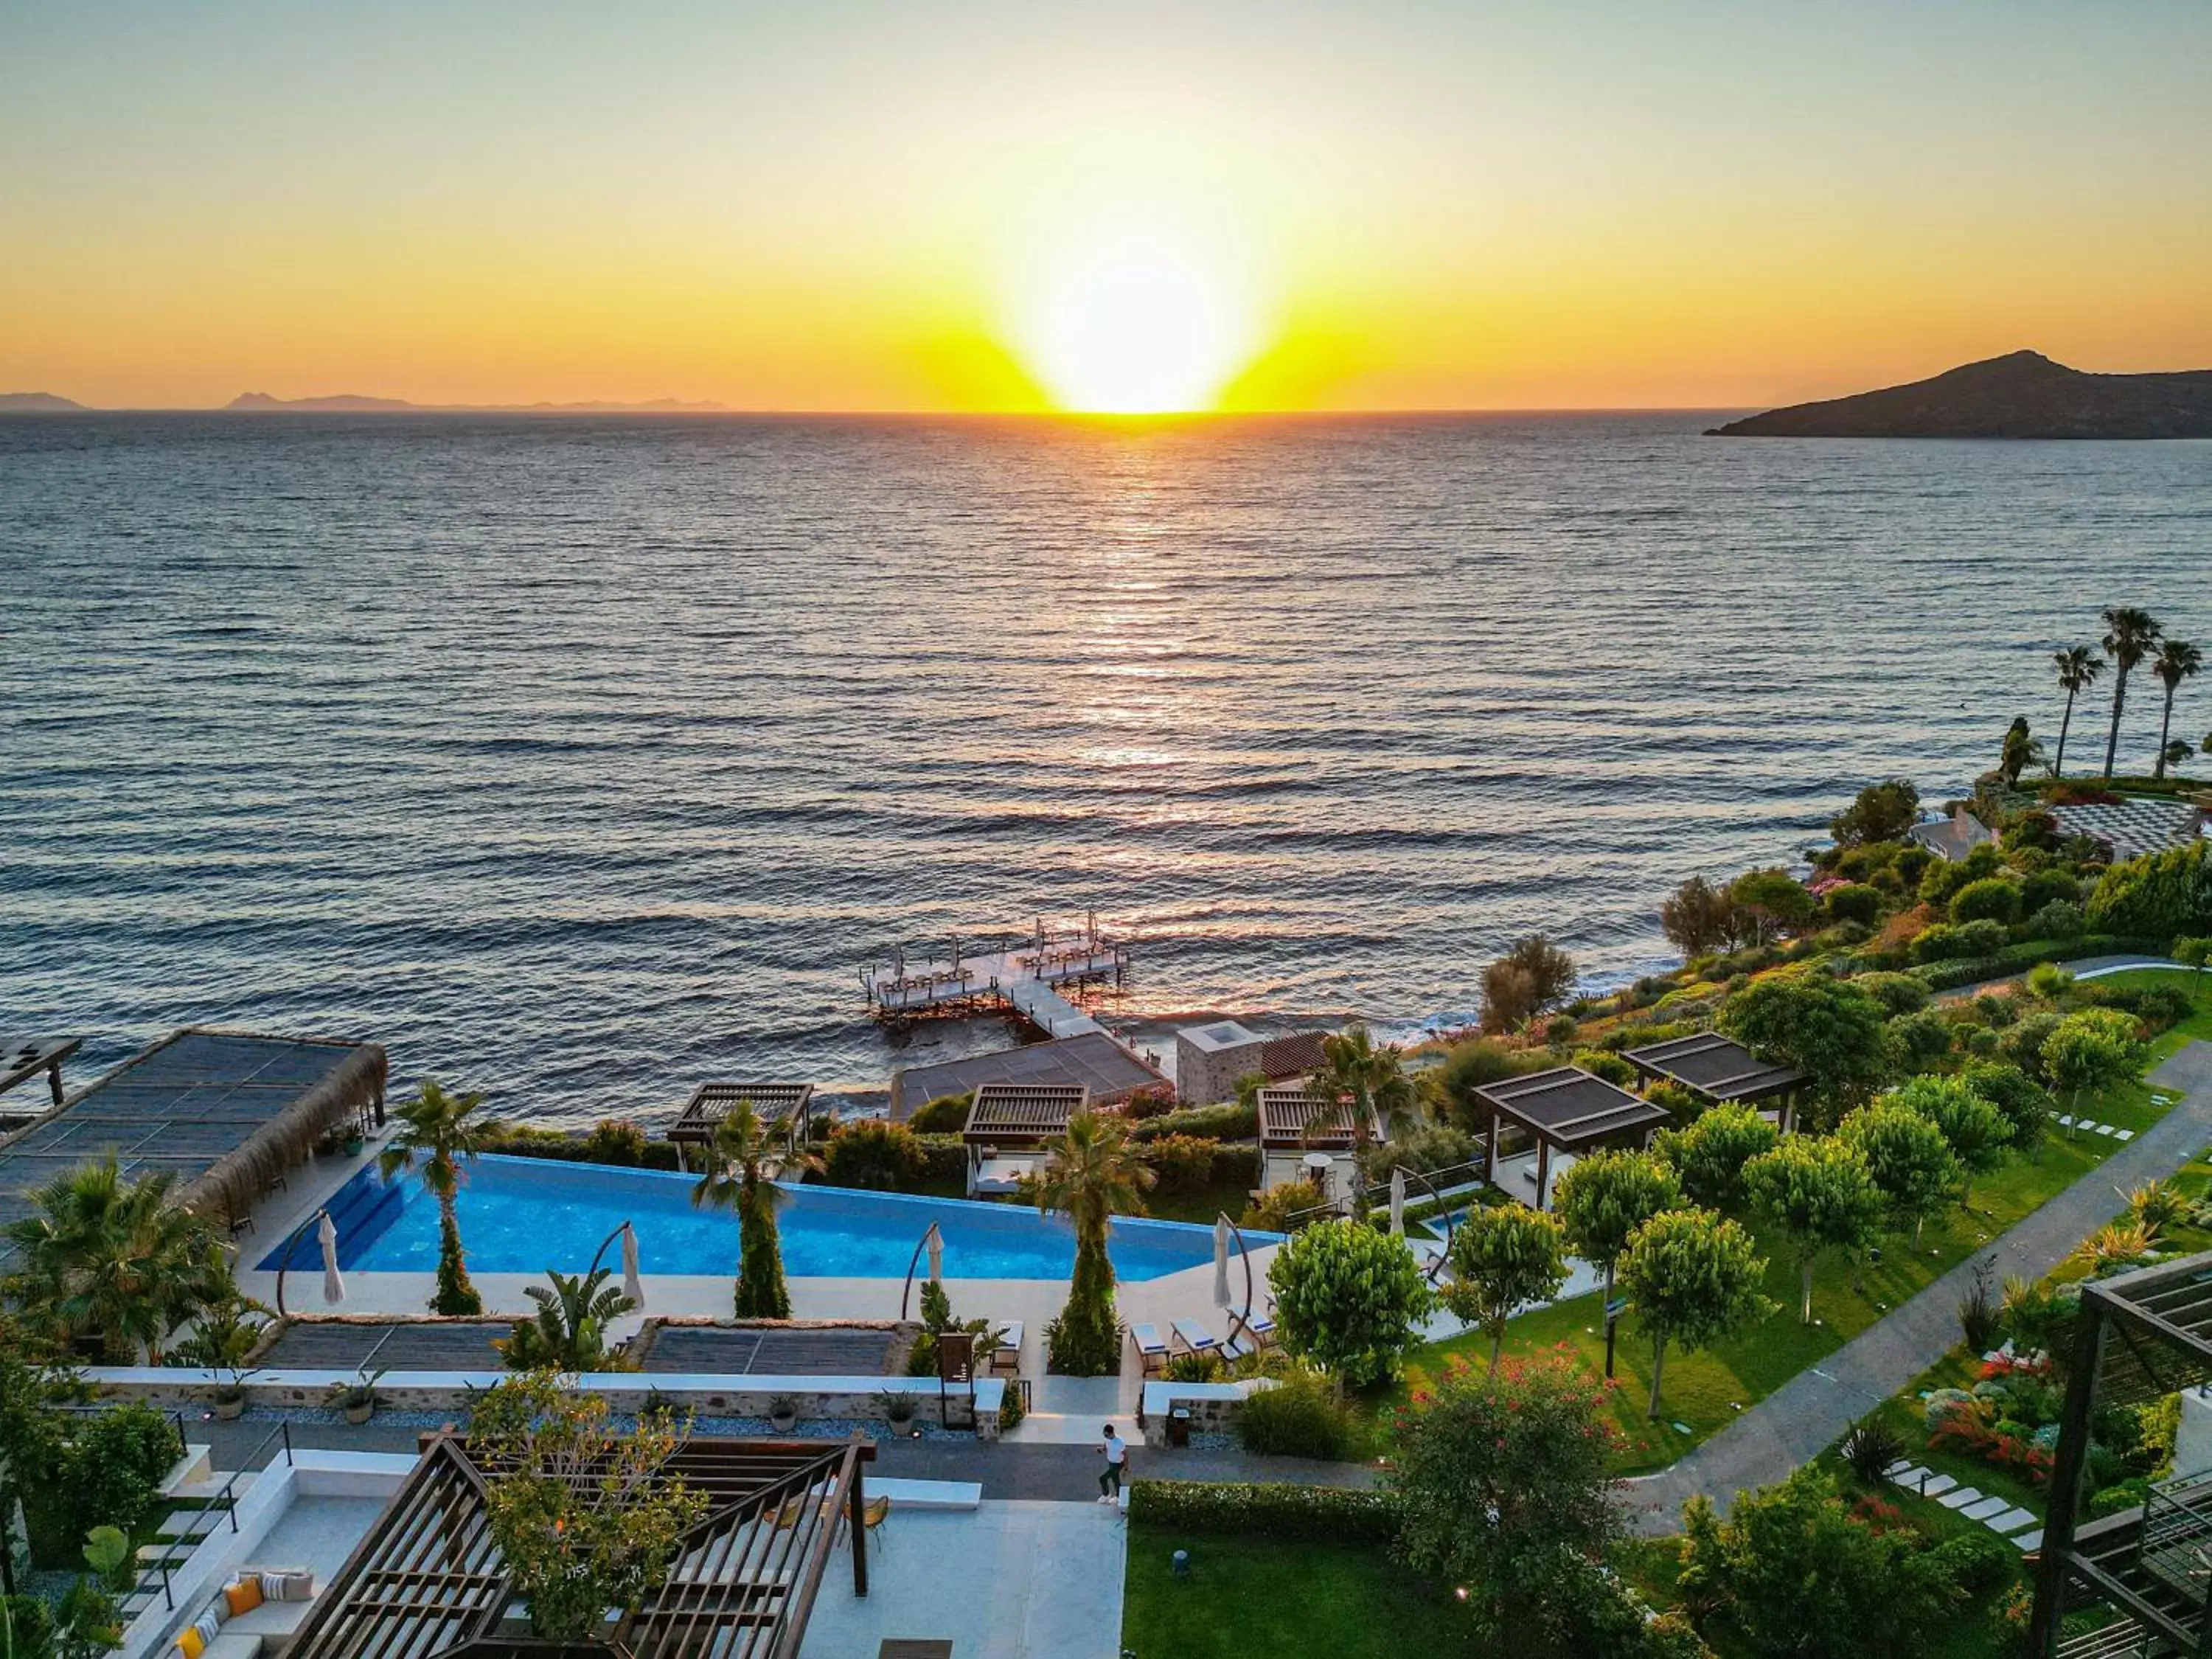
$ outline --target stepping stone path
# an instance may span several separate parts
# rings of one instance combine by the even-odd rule
[[[2043,1528],[2038,1527],[2030,1530],[2013,1535],[2009,1541],[2024,1553],[2032,1552],[2039,1548],[2043,1541]]]
[[[1981,1501],[1984,1496],[1978,1490],[1969,1486],[1963,1486],[1946,1493],[1937,1500],[1946,1508],[1960,1510],[1969,1504]]]
[[[2033,1523],[2037,1518],[2032,1511],[2015,1507],[1987,1520],[1984,1524],[1991,1530],[2002,1534],[2013,1533]]]
[[[2000,1497],[1988,1497],[1962,1508],[1960,1511],[1966,1519],[1987,1522],[2012,1507],[2008,1499]]]
[[[2060,1115],[2056,1121],[2061,1127],[2070,1128],[2075,1126],[2075,1119],[2070,1115]]]
[[[1900,1458],[1887,1468],[1883,1472],[1886,1478],[1894,1482],[1901,1480],[1916,1468],[1908,1459]]]
[[[2121,1129],[2117,1132],[2117,1138],[2124,1142],[2130,1140],[2135,1138],[2136,1132],[2127,1129]]]

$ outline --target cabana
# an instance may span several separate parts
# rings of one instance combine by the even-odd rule
[[[112,1155],[127,1178],[167,1171],[177,1179],[176,1201],[242,1224],[255,1201],[310,1156],[317,1142],[343,1125],[381,1122],[387,1071],[386,1053],[375,1044],[279,1037],[188,1027],[127,1061],[0,1146],[0,1222],[31,1212],[33,1194],[57,1176]]]
[[[795,1118],[802,1136],[811,1132],[811,1103],[813,1084],[787,1083],[711,1083],[700,1086],[665,1134],[666,1139],[682,1145],[705,1145],[711,1141],[715,1127],[739,1100],[749,1101],[763,1121],[775,1122]]]
[[[663,1581],[647,1590],[636,1613],[622,1614],[600,1639],[563,1647],[532,1636],[489,1528],[485,1498],[499,1469],[477,1463],[465,1438],[449,1432],[434,1437],[413,1472],[310,1612],[285,1650],[290,1659],[420,1659],[501,1655],[515,1659],[581,1659],[595,1655],[654,1659],[712,1654],[718,1659],[789,1659],[797,1653],[841,1534],[850,1534],[854,1595],[867,1594],[863,1465],[874,1458],[872,1443],[753,1440],[696,1435],[678,1449],[655,1480],[678,1480],[708,1499],[707,1516],[686,1534]]]
[[[1302,1085],[1263,1086],[1258,1092],[1258,1130],[1261,1154],[1262,1193],[1310,1176],[1324,1179],[1325,1198],[1340,1198],[1361,1189],[1356,1161],[1357,1141],[1353,1115],[1342,1105],[1318,1100]],[[1370,1143],[1382,1139],[1382,1124],[1370,1114],[1366,1128]]]
[[[1709,1031],[1626,1051],[1623,1055],[1647,1080],[1673,1082],[1714,1104],[1741,1103],[1771,1110],[1783,1133],[1793,1131],[1798,1096],[1807,1082],[1806,1075],[1794,1068],[1761,1060],[1739,1042]]]
[[[961,1135],[967,1152],[967,1194],[971,1197],[1016,1191],[1021,1177],[1033,1172],[1049,1143],[1066,1133],[1071,1120],[1089,1108],[1088,1092],[1081,1085],[1060,1083],[1022,1084],[985,1083],[977,1088]]]
[[[1655,1128],[1670,1121],[1666,1109],[1589,1072],[1572,1066],[1561,1066],[1481,1085],[1474,1091],[1490,1116],[1485,1179],[1499,1187],[1499,1142],[1504,1128],[1518,1129],[1535,1144],[1533,1167],[1520,1170],[1521,1181],[1532,1187],[1534,1207],[1549,1208],[1554,1155],[1573,1157],[1604,1146],[1644,1144]]]

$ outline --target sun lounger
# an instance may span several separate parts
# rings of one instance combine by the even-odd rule
[[[1192,1320],[1178,1319],[1171,1322],[1172,1339],[1181,1344],[1187,1351],[1194,1352],[1218,1352],[1222,1345],[1205,1327]]]
[[[1136,1323],[1129,1328],[1130,1339],[1139,1350],[1144,1374],[1149,1376],[1164,1368],[1170,1352],[1167,1343],[1162,1340],[1156,1327],[1148,1323]]]

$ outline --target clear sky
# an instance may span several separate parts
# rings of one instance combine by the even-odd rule
[[[97,404],[207,404],[251,388],[284,397],[351,391],[435,401],[714,398],[740,408],[871,410],[1203,405],[1346,408],[1753,405],[1854,390],[2028,345],[2088,369],[2212,367],[2212,4],[2204,0],[1552,0],[1552,3],[1119,4],[764,4],[155,3],[11,0],[0,8],[0,390],[49,390]]]

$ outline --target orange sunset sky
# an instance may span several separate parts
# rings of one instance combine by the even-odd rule
[[[2212,367],[2212,7],[2201,0],[1907,3],[1036,5],[82,4],[11,0],[0,23],[0,391],[50,391],[98,405],[206,405],[251,388],[287,397],[351,392],[439,402],[684,398],[772,410],[1740,406],[1831,395],[2029,345],[2084,368]]]

